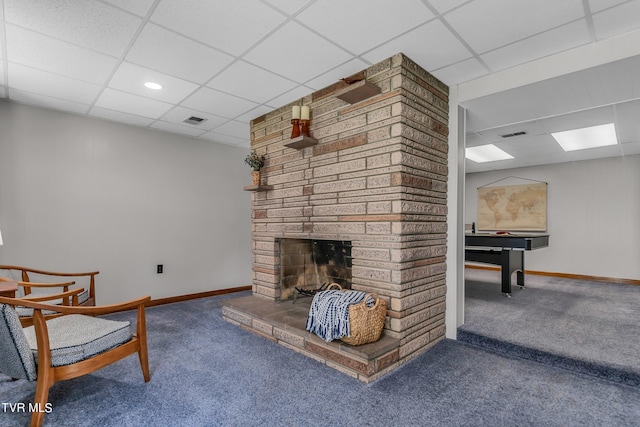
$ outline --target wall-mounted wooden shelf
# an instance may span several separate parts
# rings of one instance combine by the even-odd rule
[[[285,146],[291,148],[297,149],[301,149],[318,144],[318,140],[317,139],[302,135],[298,137],[291,139],[283,144]]]
[[[259,192],[272,190],[275,187],[271,185],[250,185],[243,187],[244,191],[248,191]]]
[[[379,94],[381,93],[381,89],[376,85],[365,80],[361,80],[352,84],[335,95],[337,98],[349,103],[350,104],[354,104],[363,100]]]

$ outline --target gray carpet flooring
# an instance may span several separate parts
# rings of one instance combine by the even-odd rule
[[[502,355],[459,341],[447,340],[371,384],[364,384],[316,361],[224,321],[221,316],[222,297],[214,297],[149,308],[147,312],[151,375],[150,383],[143,382],[137,358],[133,356],[89,375],[53,385],[49,400],[54,410],[45,416],[45,426],[378,426],[628,426],[640,424],[640,389],[527,360]],[[0,394],[2,402],[31,402],[36,384],[21,380],[15,382],[0,374]],[[5,410],[0,415],[0,426],[28,426],[30,414]],[[135,313],[117,313],[116,318],[134,320]]]
[[[459,339],[479,344],[482,340],[488,344],[499,342],[503,348],[506,343],[522,349],[529,349],[535,354],[547,353],[562,358],[571,359],[576,363],[588,364],[603,369],[624,371],[640,379],[640,286],[595,282],[534,275],[527,275],[525,290],[514,286],[511,299],[500,293],[500,272],[467,268],[465,272],[465,324],[458,329]]]

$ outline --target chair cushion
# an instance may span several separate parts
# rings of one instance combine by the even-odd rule
[[[11,306],[4,304],[0,304],[0,372],[13,378],[20,378],[34,381],[37,377],[36,363],[28,341],[25,335],[16,311]]]
[[[55,367],[69,365],[86,359],[115,347],[128,341],[132,338],[132,334],[129,321],[117,321],[89,316],[72,314],[47,320],[46,322],[49,332],[49,338],[51,350],[51,365]],[[34,327],[32,326],[23,329],[37,363],[38,352]]]

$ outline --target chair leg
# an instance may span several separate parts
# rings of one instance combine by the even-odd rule
[[[146,332],[146,325],[145,306],[142,305],[138,307],[137,313],[136,332],[138,343],[138,355],[145,383],[150,380],[150,374],[148,360],[148,352]]]
[[[53,376],[51,370],[45,370],[45,375],[39,375],[37,379],[36,390],[34,400],[34,411],[32,414],[30,426],[33,427],[40,427],[44,420],[46,404],[47,404],[49,390],[53,382]]]

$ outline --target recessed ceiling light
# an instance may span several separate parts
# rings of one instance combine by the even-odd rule
[[[144,85],[146,87],[153,90],[159,90],[163,88],[162,85],[158,84],[159,83],[148,81],[150,82],[145,82]]]
[[[465,157],[477,163],[482,163],[501,160],[513,159],[513,157],[499,148],[492,144],[466,148],[465,153],[466,151]]]
[[[618,143],[616,135],[615,127],[613,123],[608,124],[554,133],[551,134],[565,151],[572,151],[598,147],[614,145]]]

